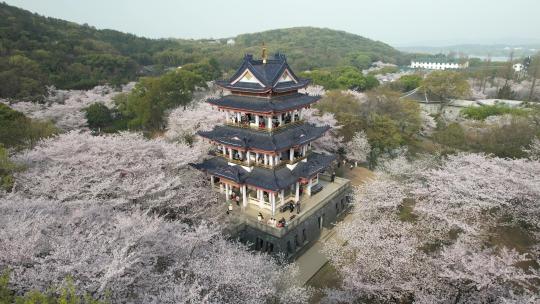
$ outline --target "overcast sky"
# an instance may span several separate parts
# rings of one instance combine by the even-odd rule
[[[10,4],[44,15],[92,25],[98,28],[108,28],[153,38],[220,38],[234,36],[238,34],[280,28],[299,26],[314,26],[343,30],[397,46],[424,45],[436,46],[463,43],[522,43],[526,41],[540,42],[540,0],[341,0],[266,0],[262,1],[252,0],[196,0],[192,1],[182,0],[3,0]]]

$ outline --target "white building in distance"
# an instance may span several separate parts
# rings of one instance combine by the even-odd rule
[[[523,71],[525,67],[524,64],[520,63],[515,63],[517,64],[513,64],[513,68],[515,72],[519,72]]]
[[[463,69],[469,67],[469,62],[460,63],[456,61],[452,60],[448,60],[436,58],[428,58],[424,59],[412,59],[410,67],[416,69],[440,70],[453,69]]]

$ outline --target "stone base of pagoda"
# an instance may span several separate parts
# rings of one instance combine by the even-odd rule
[[[235,217],[238,225],[234,230],[237,237],[241,240],[252,245],[253,249],[264,251],[274,254],[281,253],[287,255],[291,261],[303,253],[319,236],[322,229],[331,227],[349,207],[348,197],[351,191],[349,179],[336,178],[334,182],[330,182],[329,178],[322,177],[320,182],[323,189],[310,197],[306,196],[300,199],[300,213],[296,210],[281,212],[277,209],[273,216],[269,208],[261,208],[256,204],[248,203],[247,208],[240,208],[234,205],[230,216]],[[285,219],[285,227],[278,227],[275,222],[271,221],[272,217],[276,220]],[[259,213],[263,214],[263,219],[259,219]]]

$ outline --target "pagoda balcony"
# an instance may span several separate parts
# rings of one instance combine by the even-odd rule
[[[263,208],[251,201],[246,208],[242,208],[233,203],[232,219],[234,224],[231,232],[242,230],[245,225],[247,225],[269,234],[278,238],[282,237],[290,231],[294,231],[296,227],[308,218],[312,216],[319,210],[333,199],[344,195],[351,190],[350,180],[336,177],[333,183],[328,175],[320,175],[319,184],[322,189],[318,192],[310,196],[304,194],[300,198],[300,211],[298,214],[296,209],[292,211],[288,210],[282,211],[284,205],[290,204],[295,196],[285,196],[285,203],[276,206],[275,220],[285,219],[285,227],[280,227],[269,220],[272,218],[271,210],[265,206]],[[263,215],[263,219],[259,219],[259,213]],[[225,209],[228,205],[224,204]]]
[[[288,127],[301,125],[305,123],[305,120],[301,119],[292,122],[277,124],[279,123],[275,123],[271,129],[269,128],[264,124],[260,124],[258,125],[254,123],[247,122],[234,123],[236,122],[225,122],[224,124],[228,126],[236,127],[258,131],[270,133],[273,132],[278,132]]]
[[[209,152],[210,155],[220,157],[224,159],[228,162],[247,167],[251,167],[254,166],[267,169],[277,169],[282,167],[286,165],[290,165],[295,164],[308,158],[312,153],[311,151],[307,151],[304,155],[295,155],[293,160],[287,159],[280,160],[279,164],[271,165],[267,165],[260,161],[253,160],[248,164],[247,160],[232,156],[234,157],[231,159],[229,154],[224,154],[221,149],[214,149]]]

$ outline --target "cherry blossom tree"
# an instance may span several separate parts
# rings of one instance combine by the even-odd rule
[[[3,244],[0,248],[0,265],[11,268],[15,290],[46,289],[52,284],[60,284],[69,274],[79,288],[97,296],[110,293],[112,303],[260,303],[272,299],[287,301],[295,303],[305,302],[309,294],[292,282],[296,270],[278,266],[269,256],[249,253],[242,244],[225,239],[216,227],[206,225],[190,226],[178,221],[170,221],[135,210],[123,211],[114,204],[98,201],[71,201],[67,206],[65,202],[43,198],[27,199],[13,193],[0,199],[0,240]]]
[[[321,96],[325,95],[326,91],[323,86],[317,85],[311,85],[307,87],[299,90],[300,93],[309,94],[307,95],[314,96]]]
[[[524,247],[507,241],[506,231],[517,231],[531,240],[538,240],[540,228],[537,220],[540,215],[540,191],[539,185],[540,162],[520,159],[514,160],[495,158],[477,154],[457,154],[441,160],[421,161],[416,169],[412,164],[402,169],[397,169],[405,158],[399,157],[396,163],[388,163],[384,171],[379,171],[376,179],[356,192],[356,201],[351,221],[338,225],[338,235],[347,244],[327,243],[324,249],[343,280],[342,288],[329,292],[326,301],[331,302],[347,302],[367,300],[378,302],[452,303],[536,303],[539,299],[536,293],[540,270],[526,266],[538,261],[540,251],[538,241],[532,241]]]
[[[138,134],[122,133],[116,135],[98,136],[73,131],[43,141],[32,150],[15,156],[13,160],[27,169],[15,175],[16,184],[12,193],[0,193],[0,269],[11,268],[15,290],[22,292],[32,289],[46,290],[50,285],[58,285],[69,275],[80,290],[85,290],[99,298],[110,292],[112,302],[149,303],[251,303],[272,302],[305,303],[310,295],[309,291],[295,284],[295,274],[299,270],[293,265],[282,266],[268,255],[250,253],[244,245],[227,239],[221,231],[228,223],[219,200],[202,174],[188,167],[188,163],[196,160],[205,154],[203,149],[161,139],[147,140]]]
[[[130,92],[135,83],[130,83],[123,86],[119,92],[108,86],[98,86],[88,91],[78,90],[58,90],[54,88],[49,88],[49,95],[43,104],[38,103],[21,101],[9,104],[11,107],[18,111],[22,112],[29,117],[40,120],[52,120],[59,129],[66,131],[85,128],[87,124],[85,115],[82,110],[94,103],[99,102],[104,104],[109,107],[113,107],[113,97],[122,92]]]
[[[332,128],[324,134],[321,138],[317,140],[312,143],[314,149],[319,151],[336,152],[339,148],[343,146],[343,138],[338,135],[338,130],[342,127],[337,125],[337,121],[332,113],[325,113],[321,115],[318,109],[311,108],[309,109],[305,109],[303,113],[304,119],[309,123],[313,124],[317,126],[329,126]]]
[[[217,204],[217,196],[206,189],[210,187],[196,170],[190,168],[187,164],[196,161],[206,153],[204,146],[198,145],[191,147],[183,144],[169,143],[162,139],[146,140],[140,134],[124,133],[108,136],[92,136],[86,133],[80,133],[73,131],[42,142],[32,150],[16,156],[13,160],[26,167],[25,171],[15,177],[15,190],[36,197],[44,196],[62,201],[81,200],[94,200],[102,197],[123,199],[126,203],[144,205],[145,207],[162,208],[180,216],[187,208],[191,211],[186,214],[186,220],[191,219],[199,212],[206,213],[208,208]],[[200,204],[202,200],[207,204]]]
[[[215,125],[224,123],[225,115],[205,101],[209,98],[216,98],[219,96],[217,91],[208,91],[203,94],[199,93],[197,97],[190,103],[189,107],[179,107],[175,109],[169,114],[167,131],[165,134],[166,138],[187,143],[193,143],[193,137],[198,130],[205,131],[211,130]]]
[[[371,150],[371,147],[369,143],[366,135],[363,130],[356,133],[351,140],[351,141],[346,144],[346,148],[347,158],[355,162],[355,166],[357,166],[359,162],[365,162]]]

